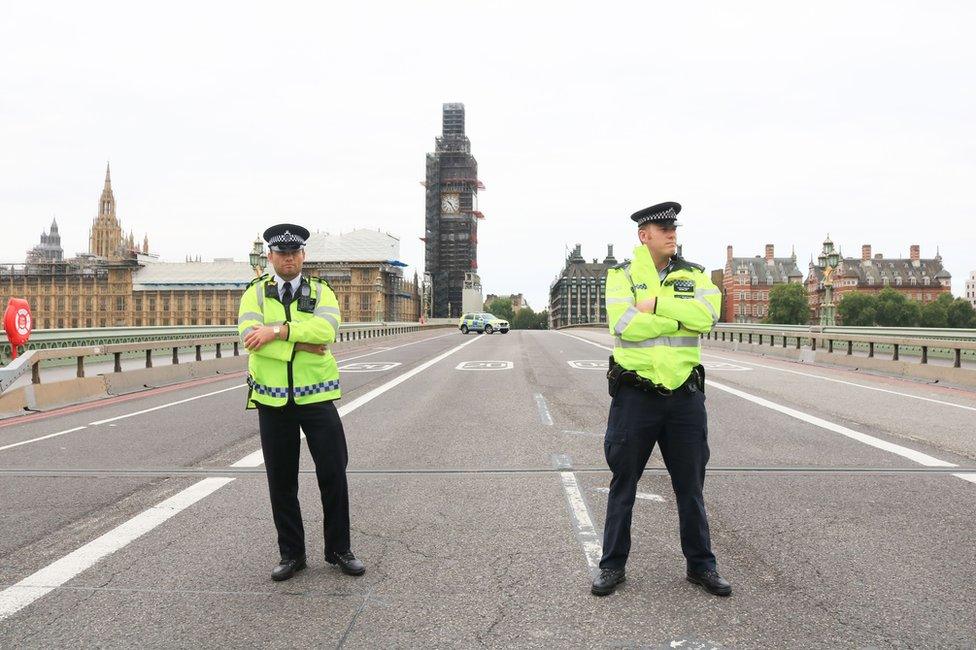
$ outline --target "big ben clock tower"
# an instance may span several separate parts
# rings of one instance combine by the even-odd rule
[[[470,142],[465,133],[465,109],[462,103],[443,104],[442,136],[435,138],[435,152],[427,154],[426,173],[425,247],[426,271],[432,282],[431,316],[439,318],[460,316],[462,308],[462,294],[466,276],[477,272],[477,221],[483,217],[477,206],[477,191],[484,188],[477,176],[477,162],[470,152]]]

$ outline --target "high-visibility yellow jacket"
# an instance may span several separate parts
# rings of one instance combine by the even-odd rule
[[[283,406],[291,399],[299,405],[338,399],[341,395],[337,363],[330,350],[324,355],[295,350],[295,343],[330,344],[335,341],[341,320],[338,302],[334,293],[324,279],[303,277],[295,298],[287,308],[279,300],[278,287],[272,278],[265,274],[251,283],[242,296],[239,310],[238,327],[242,340],[249,330],[264,325],[270,326],[288,323],[288,340],[275,340],[249,352],[248,365],[249,394],[246,408],[254,408],[256,403],[278,407]]]
[[[700,363],[700,334],[710,331],[717,321],[721,302],[720,292],[704,272],[704,267],[674,256],[671,261],[671,269],[662,284],[650,253],[643,244],[634,249],[634,259],[609,268],[606,283],[606,306],[609,328],[615,339],[613,355],[618,364],[657,384],[673,390],[686,381],[694,367]],[[654,313],[641,313],[634,306],[637,301],[656,297]]]

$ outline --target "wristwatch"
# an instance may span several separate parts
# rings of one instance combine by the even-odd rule
[[[272,328],[273,330],[274,335],[275,339],[278,339],[280,335],[281,331],[281,326],[276,325]]]

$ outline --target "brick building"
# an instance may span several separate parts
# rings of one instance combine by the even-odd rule
[[[797,268],[795,251],[790,257],[774,257],[774,244],[766,244],[764,256],[744,257],[734,257],[732,245],[728,246],[726,264],[721,274],[721,283],[723,298],[723,305],[721,319],[725,322],[754,323],[762,322],[769,310],[769,294],[774,285],[792,282],[802,283],[804,274]]]
[[[940,294],[951,292],[951,274],[944,268],[941,256],[937,252],[934,258],[921,258],[919,244],[910,245],[908,258],[886,258],[880,253],[872,254],[871,244],[862,245],[861,258],[846,258],[840,253],[837,267],[832,274],[833,288],[833,304],[838,305],[845,294],[853,291],[876,293],[887,287],[903,293],[907,299],[925,304],[937,300]],[[825,292],[824,281],[827,256],[833,249],[833,243],[828,236],[816,264],[811,258],[806,284],[810,306],[812,322],[820,322],[820,308]]]

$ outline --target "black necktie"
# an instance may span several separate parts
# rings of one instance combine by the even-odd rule
[[[286,282],[283,290],[282,297],[282,305],[288,306],[293,299],[292,290],[290,282]]]

